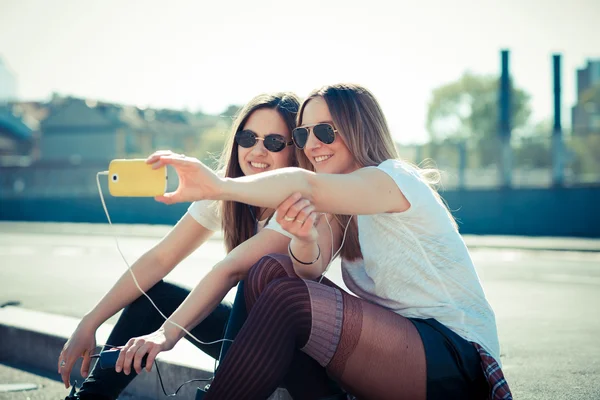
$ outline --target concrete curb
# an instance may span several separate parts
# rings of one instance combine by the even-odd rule
[[[600,239],[586,238],[558,237],[535,237],[513,236],[498,236],[476,235],[463,235],[463,239],[469,248],[513,249],[518,250],[545,251],[564,251],[587,252],[600,252]]]
[[[139,225],[117,224],[111,226],[107,224],[73,223],[23,222],[19,221],[0,221],[0,233],[23,233],[81,235],[102,236],[129,236],[153,238],[162,238],[172,227],[168,225]],[[552,237],[535,237],[500,235],[463,235],[463,239],[469,248],[511,249],[541,251],[545,250],[554,251],[600,252],[600,239],[592,238]],[[210,239],[215,240],[223,240],[222,232],[217,232]]]
[[[57,358],[64,344],[79,322],[77,318],[63,316],[9,306],[0,309],[0,360],[16,364],[29,366],[53,373],[57,372]],[[158,358],[161,375],[167,392],[171,393],[184,382],[193,379],[207,379],[211,377],[215,361],[184,340],[178,343],[173,350],[160,354]],[[166,398],[162,391],[155,368],[149,373],[143,372],[128,386],[124,393],[138,399],[159,399]],[[193,382],[183,387],[178,394],[178,398],[194,399],[197,387],[204,387],[205,382]],[[99,344],[105,342],[112,328],[111,324],[104,324],[98,329],[96,337]],[[278,389],[269,400],[290,400],[289,396],[284,389]],[[83,380],[80,374],[81,360],[73,367],[72,382],[76,380],[80,384]],[[69,394],[67,389],[65,395]]]

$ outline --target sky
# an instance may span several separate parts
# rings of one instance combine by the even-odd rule
[[[419,2],[398,0],[325,0],[281,1],[173,0],[168,2],[149,0],[0,0],[0,56],[18,78],[18,97],[23,100],[46,100],[55,93],[139,106],[197,110],[219,114],[230,104],[242,104],[261,92],[290,90],[302,97],[322,85],[341,82],[359,83],[370,89],[379,100],[396,140],[401,143],[421,143],[427,140],[425,125],[427,108],[433,89],[457,79],[466,71],[481,74],[499,74],[501,49],[510,49],[510,67],[515,83],[532,95],[532,122],[552,118],[552,53],[562,53],[563,124],[570,122],[570,108],[575,101],[575,70],[585,66],[586,59],[600,59],[600,0],[504,0],[423,0]]]

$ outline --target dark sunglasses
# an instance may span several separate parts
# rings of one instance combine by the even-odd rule
[[[280,152],[288,146],[292,145],[294,141],[287,142],[284,136],[277,134],[267,134],[264,138],[258,137],[256,133],[250,130],[243,130],[236,133],[235,140],[237,144],[244,148],[250,148],[254,146],[260,140],[264,140],[264,145],[267,150],[271,152]]]
[[[307,142],[309,134],[311,129],[316,138],[320,141],[325,144],[332,144],[335,140],[335,135],[337,131],[332,124],[328,123],[317,123],[319,124],[308,125],[300,127],[295,128],[292,132],[292,137],[295,144],[297,148],[302,149],[304,148]]]

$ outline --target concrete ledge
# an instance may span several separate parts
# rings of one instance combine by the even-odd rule
[[[79,320],[75,318],[9,306],[0,309],[0,360],[33,367],[55,373],[57,369],[57,358],[64,344],[77,325]],[[186,340],[181,340],[172,351],[162,353],[157,357],[166,392],[171,393],[184,382],[193,379],[208,379],[213,375],[214,360]],[[124,393],[139,399],[156,399],[165,398],[155,368],[150,373],[143,371],[127,388]],[[194,398],[197,386],[204,387],[204,382],[194,382],[183,387],[179,392],[180,398]],[[97,330],[96,341],[104,344],[112,328],[112,324],[104,324]],[[283,389],[278,389],[270,399],[275,400],[290,400],[289,394]],[[81,383],[83,379],[79,374],[81,359],[74,367],[71,380]],[[65,389],[65,395],[69,392]]]
[[[510,249],[540,251],[564,251],[587,252],[600,252],[600,239],[588,238],[560,237],[540,237],[518,236],[480,235],[463,235],[463,239],[469,248],[485,248]]]
[[[109,225],[104,223],[64,223],[42,222],[6,221],[0,221],[0,233],[31,233],[55,235],[60,234],[74,235],[106,236],[160,238],[168,233],[172,226],[168,225],[120,224]],[[477,235],[467,234],[462,236],[468,248],[486,248],[532,250],[600,252],[600,238],[558,237],[526,236],[496,235]],[[223,232],[216,232],[210,239],[217,240],[223,240]]]

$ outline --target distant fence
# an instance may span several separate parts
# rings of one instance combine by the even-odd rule
[[[600,187],[595,187],[524,189],[451,190],[443,191],[442,195],[448,204],[458,222],[461,233],[476,234],[541,236],[567,236],[600,238],[600,213],[598,209],[600,202]]]
[[[26,221],[108,223],[99,196],[91,197],[57,197],[0,199],[0,220]],[[176,223],[185,213],[189,204],[177,204],[168,206],[157,202],[151,198],[115,198],[108,195],[105,200],[112,222],[116,224],[164,224],[171,225]]]
[[[494,166],[463,169],[457,172],[456,165],[445,152],[457,147],[433,148],[439,166],[442,170],[443,195],[457,219],[462,233],[514,235],[600,237],[600,173],[600,155],[593,152],[589,162],[579,169],[571,168],[566,171],[580,171],[564,182],[565,186],[551,186],[551,170],[544,168],[544,162],[527,164],[529,172],[523,180],[509,188],[497,188],[497,170]],[[68,163],[33,164],[28,167],[0,167],[0,220],[106,223],[106,218],[100,200],[96,184],[96,172],[106,169],[106,165],[72,165]],[[107,193],[107,176],[102,176],[101,183],[110,215],[114,223],[131,224],[174,224],[185,214],[188,204],[167,206],[147,198],[114,198]],[[169,168],[169,190],[175,190],[178,182],[177,175]],[[522,168],[514,169],[513,178],[517,181],[525,166],[521,161]],[[422,154],[403,158],[414,161],[422,159]],[[456,176],[461,174],[464,185],[457,185]],[[592,149],[594,141],[588,140],[584,143]],[[468,167],[470,163],[461,163]]]
[[[562,185],[570,187],[596,185],[600,186],[600,132],[587,134],[564,136],[558,146],[560,150],[555,157],[552,152],[552,139],[550,135],[514,136],[511,141],[511,188],[549,187],[553,186],[554,164],[558,162]],[[501,142],[497,139],[479,143],[472,139],[450,140],[439,143],[432,142],[422,145],[398,146],[401,157],[418,165],[425,160],[432,160],[434,166],[442,171],[444,187],[451,189],[466,188],[470,189],[493,188],[502,186],[501,182],[499,157],[502,151]]]
[[[465,234],[524,235],[533,236],[570,236],[600,238],[600,213],[597,208],[600,203],[600,187],[574,188],[520,189],[445,190],[442,194],[459,223],[460,231]],[[82,197],[0,198],[0,220],[106,223],[106,218],[98,195]],[[164,224],[171,225],[177,222],[186,211],[188,204],[164,205],[151,199],[115,198],[107,195],[106,202],[113,223],[134,224]]]

